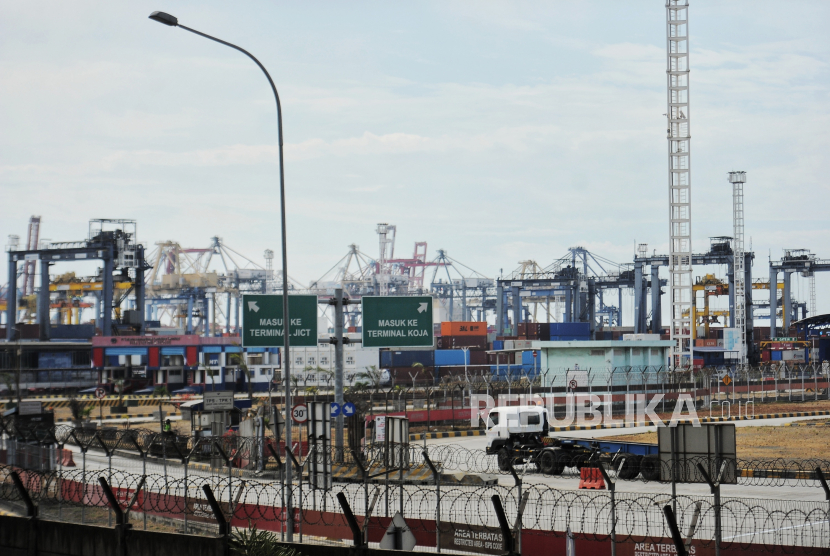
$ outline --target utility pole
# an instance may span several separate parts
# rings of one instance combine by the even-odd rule
[[[344,454],[344,430],[345,420],[342,411],[344,403],[343,345],[353,342],[348,336],[344,337],[344,309],[350,304],[359,303],[344,297],[342,288],[336,288],[334,297],[326,301],[319,302],[333,306],[334,310],[334,337],[330,338],[330,343],[335,345],[335,356],[334,401],[341,409],[335,420],[335,452],[337,461],[342,461]]]

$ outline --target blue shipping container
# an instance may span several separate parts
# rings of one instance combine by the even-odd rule
[[[591,338],[587,335],[583,336],[563,335],[557,336],[551,336],[550,341],[589,341]]]
[[[459,365],[470,364],[469,355],[469,350],[464,350],[456,349],[454,350],[435,350],[434,355],[434,362],[436,366],[451,365]]]
[[[540,357],[538,353],[536,357],[533,357],[534,351],[526,351],[522,353],[522,364],[525,365],[535,366],[539,366],[539,361]]]
[[[774,361],[781,361],[782,359],[782,352],[780,351],[771,351],[771,360]]]
[[[392,351],[380,351],[380,367],[385,368],[392,367]]]
[[[504,341],[502,340],[496,340],[494,341],[493,342],[493,350],[503,350],[504,348]]]
[[[590,336],[590,323],[583,323],[550,323],[550,336]]]

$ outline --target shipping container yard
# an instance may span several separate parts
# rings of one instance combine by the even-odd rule
[[[300,556],[387,556],[391,554],[669,556],[830,554],[830,228],[827,214],[829,3],[669,0],[618,2],[476,1],[430,2],[180,2],[152,7],[144,2],[0,2],[0,235],[6,237],[0,292],[0,554]]]

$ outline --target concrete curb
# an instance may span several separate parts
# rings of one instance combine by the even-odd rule
[[[198,471],[209,472],[216,471],[216,468],[211,468],[210,464],[191,462],[188,466],[190,469]],[[241,469],[237,468],[232,468],[231,475],[240,478],[244,477],[243,473],[246,471],[250,472],[250,471]],[[220,475],[227,475],[227,470],[224,466],[215,474]]]

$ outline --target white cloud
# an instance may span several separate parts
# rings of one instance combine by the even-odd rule
[[[384,220],[398,224],[401,250],[409,251],[412,241],[425,240],[485,274],[512,270],[519,260],[534,259],[544,266],[577,243],[618,262],[630,260],[635,241],[666,250],[665,65],[663,8],[561,3],[466,4],[386,8],[367,21],[355,10],[274,7],[259,3],[238,22],[229,20],[222,4],[208,3],[190,17],[207,29],[241,39],[267,66],[278,83],[283,100],[291,275],[306,281],[320,276],[355,242],[375,253],[374,223]],[[66,240],[84,236],[88,217],[137,217],[144,239],[171,238],[197,246],[217,234],[252,258],[278,245],[276,170],[278,156],[273,101],[261,74],[247,59],[164,29],[123,27],[113,36],[79,24],[75,36],[66,21],[24,17],[3,35],[0,127],[0,234],[25,233],[25,214],[43,213],[45,234]],[[827,40],[811,31],[803,37],[804,18],[820,18],[824,12],[783,18],[768,4],[768,14],[752,13],[757,36],[724,36],[718,25],[749,25],[739,10],[695,12],[691,58],[694,245],[705,248],[708,236],[731,234],[731,196],[724,172],[739,168],[747,171],[747,230],[759,253],[799,244],[824,254],[830,251],[822,199],[828,195]],[[130,7],[108,7],[98,17],[119,22]],[[34,44],[31,29],[44,28]],[[61,11],[63,19],[84,15]]]

